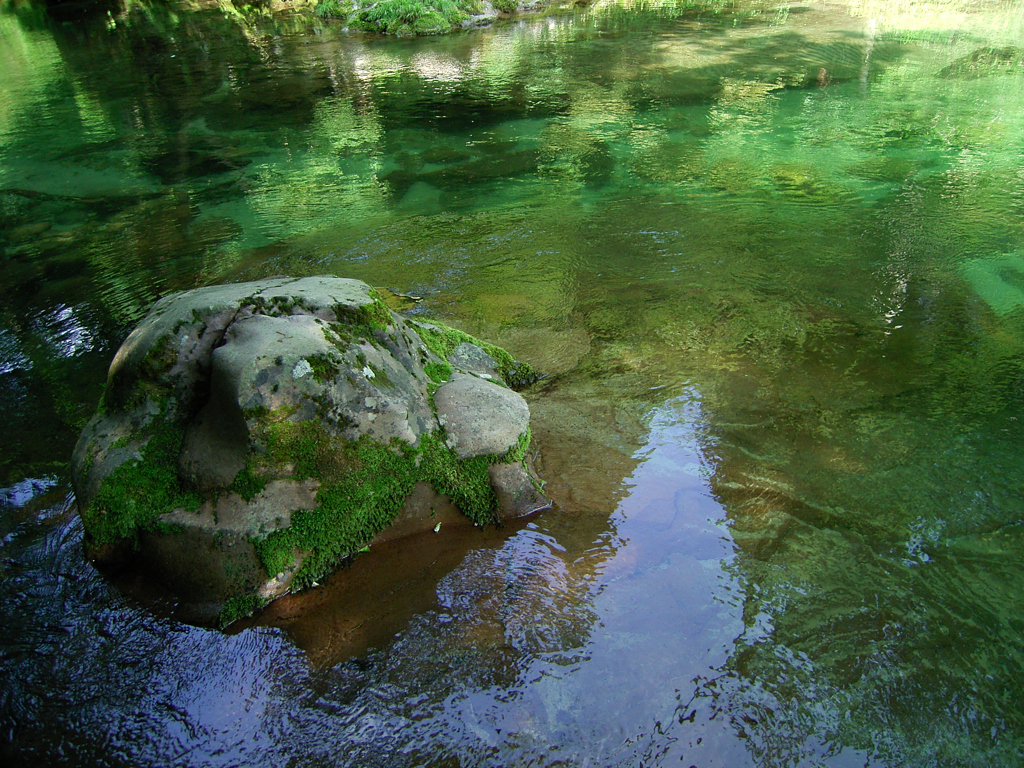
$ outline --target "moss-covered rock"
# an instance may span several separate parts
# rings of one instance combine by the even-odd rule
[[[523,398],[507,387],[530,383],[536,374],[504,351],[449,327],[410,321],[392,313],[369,286],[354,280],[318,277],[298,279],[281,278],[191,291],[159,301],[118,352],[109,372],[104,401],[82,434],[73,456],[73,477],[90,557],[106,565],[138,564],[183,603],[195,606],[197,617],[231,619],[289,591],[312,585],[400,519],[405,533],[436,526],[428,508],[408,501],[423,484],[451,499],[473,524],[483,525],[535,511],[548,505],[522,462],[529,440],[529,413]]]

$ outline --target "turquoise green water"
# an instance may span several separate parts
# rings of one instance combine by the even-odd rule
[[[0,716],[20,758],[98,764],[485,766],[750,765],[1014,766],[1023,762],[1024,467],[1024,7],[1020,3],[779,5],[744,3],[607,5],[435,40],[370,40],[318,23],[137,12],[63,26],[29,14],[0,16],[0,275],[0,411],[8,432],[0,459],[1,652],[11,676],[0,688]],[[537,466],[557,507],[524,526],[445,555],[446,566],[365,559],[409,571],[408,597],[352,597],[344,573],[321,590],[274,607],[253,626],[230,636],[187,627],[134,604],[83,564],[65,465],[117,346],[156,298],[183,287],[280,274],[338,274],[423,298],[411,308],[505,346],[549,375],[529,391]]]

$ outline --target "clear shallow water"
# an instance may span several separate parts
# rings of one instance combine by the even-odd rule
[[[1018,765],[1021,761],[1022,412],[1024,408],[1024,130],[1021,4],[778,6],[613,6],[438,40],[384,41],[345,36],[333,28],[154,13],[91,26],[0,15],[0,228],[4,297],[0,310],[0,403],[8,439],[0,456],[2,591],[0,715],[19,761],[89,764],[596,765]],[[521,528],[445,545],[444,557],[410,563],[383,638],[357,630],[370,599],[350,601],[354,567],[316,593],[277,604],[257,625],[229,636],[185,626],[133,605],[82,563],[79,526],[68,503],[67,456],[96,401],[112,352],[154,299],[172,290],[272,274],[328,272],[424,297],[414,308],[504,345],[551,375],[529,392],[538,467],[558,507]]]

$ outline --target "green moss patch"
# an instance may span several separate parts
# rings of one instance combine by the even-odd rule
[[[250,615],[267,604],[269,600],[250,594],[234,596],[227,600],[222,607],[219,618],[220,627],[224,628],[239,619]]]
[[[369,295],[372,300],[370,303],[355,307],[342,304],[335,304],[332,309],[339,323],[350,325],[361,326],[374,330],[385,330],[393,324],[393,316],[381,297],[374,289],[370,289]],[[340,329],[335,329],[336,333]]]
[[[253,461],[269,471],[283,464],[293,464],[295,479],[315,478],[322,483],[318,492],[318,509],[295,512],[290,528],[273,533],[255,544],[267,572],[272,575],[291,568],[296,551],[308,553],[297,583],[304,586],[323,576],[346,555],[355,551],[390,523],[414,484],[410,447],[396,452],[367,438],[352,443],[332,439],[318,422],[279,422],[265,425],[267,453]]]
[[[529,427],[519,436],[517,444],[510,449],[502,459],[502,463],[519,463],[524,461],[532,439],[531,431]]]
[[[168,396],[166,385],[161,380],[177,360],[177,350],[171,343],[171,335],[165,335],[156,341],[141,360],[134,365],[123,365],[112,371],[105,386],[100,408],[105,411],[140,408],[148,399],[160,404],[165,404]]]
[[[305,360],[310,366],[314,378],[317,382],[324,383],[331,381],[338,375],[340,369],[336,362],[329,356],[325,354],[316,354],[305,357]]]
[[[422,437],[418,449],[396,440],[387,447],[365,436],[354,442],[340,441],[330,436],[318,422],[267,421],[260,427],[267,453],[251,457],[246,472],[253,477],[266,476],[282,465],[294,466],[294,479],[314,478],[322,482],[317,495],[318,508],[293,513],[290,527],[270,534],[253,543],[269,575],[287,571],[300,553],[305,559],[294,583],[299,587],[307,586],[334,570],[343,559],[356,552],[392,523],[417,481],[428,481],[439,493],[448,494],[459,508],[479,526],[496,522],[496,498],[489,482],[488,468],[491,463],[522,459],[529,441],[528,431],[506,456],[484,456],[461,461],[446,444],[443,430]]]
[[[489,481],[488,468],[491,464],[500,461],[501,457],[483,456],[460,460],[445,443],[443,430],[421,439],[422,456],[420,470],[424,478],[440,493],[448,495],[459,509],[478,525],[497,522],[495,512],[497,500]]]
[[[374,330],[382,331],[388,329],[394,322],[390,311],[379,293],[371,288],[369,292],[370,302],[359,306],[352,306],[340,303],[335,304],[331,308],[338,322],[328,325],[346,343],[354,337],[371,337]],[[258,296],[250,297],[247,301],[256,313],[273,317],[285,317],[295,314],[296,310],[315,316],[319,307],[310,303],[302,296],[279,296],[268,298]]]
[[[391,380],[384,368],[376,366],[371,363],[368,363],[364,365],[372,373],[376,383],[381,387],[394,388],[394,384]]]
[[[142,433],[149,433],[149,439],[141,450],[142,460],[125,462],[104,480],[97,494],[86,509],[82,510],[82,517],[86,530],[95,544],[109,543],[135,537],[139,528],[152,524],[156,517],[180,507],[194,510],[200,506],[201,500],[197,494],[182,490],[177,474],[177,460],[184,434],[182,429],[163,422],[155,422]]]
[[[449,380],[453,372],[452,366],[446,362],[429,362],[424,365],[424,369],[428,377],[434,382],[440,384]]]
[[[261,477],[254,474],[248,465],[236,475],[231,485],[227,488],[228,492],[232,492],[236,493],[248,502],[260,493],[265,489],[269,481],[267,477]]]
[[[529,364],[515,360],[508,352],[500,347],[480,340],[460,330],[434,323],[429,326],[424,326],[414,322],[409,323],[417,332],[427,347],[444,361],[460,344],[468,342],[481,348],[498,363],[498,372],[507,384],[514,389],[523,388],[537,381],[539,377],[535,370]]]

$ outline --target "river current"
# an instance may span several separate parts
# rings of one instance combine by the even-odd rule
[[[1024,7],[1022,2],[626,2],[567,9],[440,38],[386,39],[357,35],[315,17],[129,4],[104,14],[50,16],[13,4],[0,13],[0,495],[0,747],[17,765],[178,766],[759,766],[1016,766],[1024,763]],[[395,306],[502,345],[546,375],[529,389],[535,464],[555,507],[519,525],[375,548],[316,590],[284,599],[225,633],[175,622],[172,607],[129,598],[84,561],[67,466],[78,433],[95,408],[114,351],[155,300],[176,290],[280,274],[350,276],[391,291]]]

